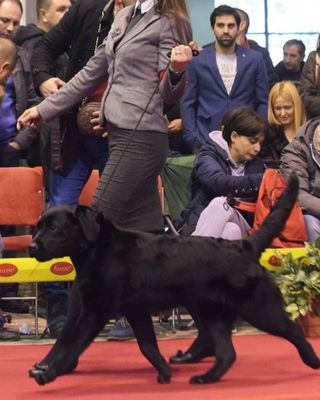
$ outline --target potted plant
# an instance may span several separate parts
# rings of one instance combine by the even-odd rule
[[[282,266],[279,270],[275,272],[275,280],[283,296],[286,310],[292,320],[296,320],[301,323],[307,336],[320,336],[320,239],[313,243],[306,243],[307,252],[305,256],[294,259],[290,253],[283,255],[277,255],[282,261]]]

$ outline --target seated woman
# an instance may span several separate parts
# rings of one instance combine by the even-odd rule
[[[299,180],[299,202],[303,212],[308,239],[310,241],[315,241],[320,235],[320,117],[310,120],[299,129],[295,138],[283,151],[281,158],[280,172],[288,177],[293,170],[297,173]]]
[[[228,204],[228,198],[242,198],[248,201],[255,201],[265,167],[264,163],[258,156],[264,139],[268,131],[268,125],[258,113],[246,107],[242,107],[230,111],[224,116],[222,132],[214,131],[209,134],[211,141],[199,151],[195,164],[195,174],[200,186],[200,190],[189,209],[188,215],[184,214],[187,219],[187,227],[183,233],[190,233],[194,230],[193,235],[218,237],[229,239],[240,239],[246,236],[252,222],[252,213],[249,218]]]
[[[298,129],[306,120],[304,106],[297,89],[293,82],[287,81],[275,83],[269,94],[268,111],[269,133],[264,142],[260,155],[265,161],[268,166],[278,166],[281,154],[281,153],[285,146],[293,140]]]

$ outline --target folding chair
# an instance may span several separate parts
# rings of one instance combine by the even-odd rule
[[[31,230],[37,222],[44,209],[45,204],[44,199],[43,174],[41,167],[30,168],[28,167],[10,167],[6,168],[0,168],[0,225],[9,225],[17,227],[25,227],[25,234],[3,237],[4,251],[12,251],[22,253],[27,255],[27,250],[32,238],[32,234]],[[30,297],[2,297],[1,300],[33,300],[35,308],[35,323],[36,337],[38,334],[38,309],[37,296],[38,294],[37,283],[35,283],[35,295]],[[5,259],[1,259],[1,263],[5,263]],[[5,282],[5,279],[0,279],[1,283]]]

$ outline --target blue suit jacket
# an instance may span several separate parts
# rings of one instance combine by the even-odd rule
[[[183,137],[190,147],[197,150],[208,141],[208,135],[212,130],[221,130],[221,121],[225,113],[230,110],[242,106],[248,106],[260,113],[267,120],[268,91],[268,80],[266,67],[261,54],[255,51],[239,46],[236,47],[237,63],[237,71],[231,92],[228,95],[217,65],[216,58],[216,53],[214,45],[207,46],[200,52],[199,56],[194,58],[188,68],[188,82],[186,90],[181,102],[181,114],[183,125]]]

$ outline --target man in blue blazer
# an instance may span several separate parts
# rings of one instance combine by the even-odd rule
[[[186,90],[181,102],[181,114],[183,126],[183,136],[188,145],[196,152],[207,142],[209,132],[221,129],[221,121],[225,113],[230,110],[242,106],[248,106],[267,118],[268,89],[268,80],[266,67],[261,54],[236,44],[237,35],[241,20],[239,15],[234,8],[224,5],[216,8],[210,16],[211,25],[216,41],[211,45],[205,46],[198,56],[191,63],[188,68],[188,82]]]

